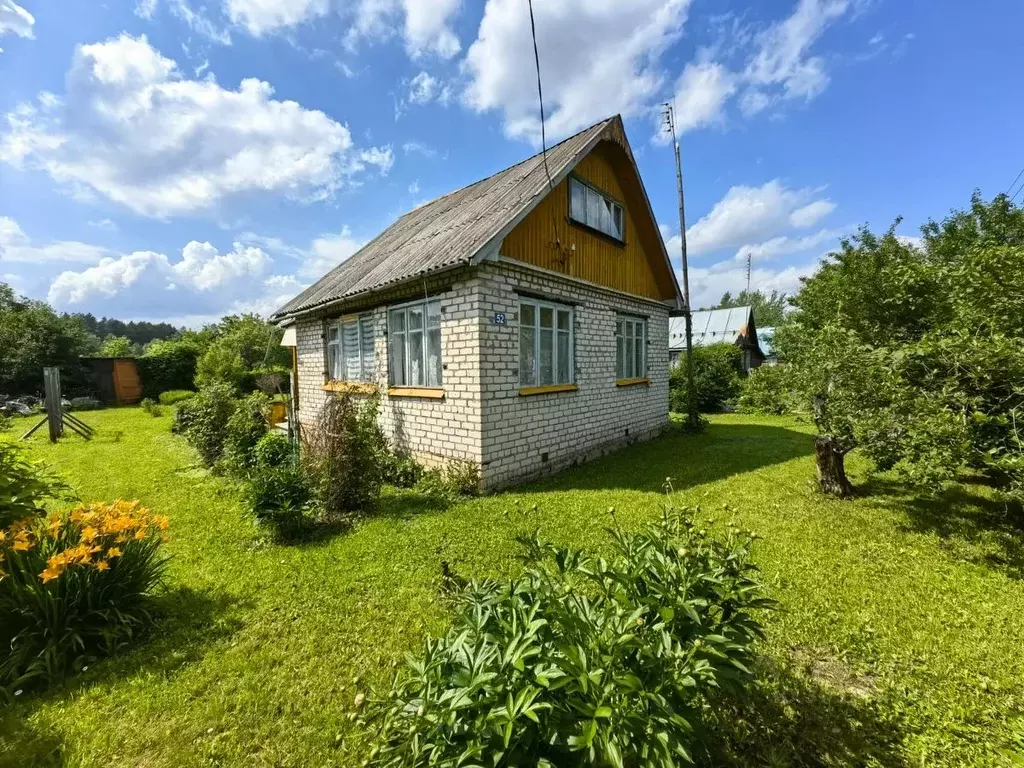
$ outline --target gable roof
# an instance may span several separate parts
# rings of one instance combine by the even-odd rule
[[[735,343],[740,336],[747,334],[749,325],[752,320],[752,308],[748,306],[732,308],[696,311],[692,313],[692,342],[694,347],[708,346],[719,343]],[[685,317],[674,317],[670,319],[669,338],[669,350],[685,349],[686,340],[685,333]]]
[[[405,214],[356,253],[274,313],[271,319],[280,320],[411,279],[478,262],[551,191],[542,155],[538,154],[482,180],[436,199]],[[611,140],[621,144],[635,166],[620,117],[616,114],[547,149],[547,163],[555,186],[602,140]],[[660,251],[671,273],[680,307],[681,299],[667,252],[659,237]],[[654,215],[645,191],[643,197],[652,222]]]

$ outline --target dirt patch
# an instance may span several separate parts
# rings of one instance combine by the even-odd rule
[[[794,647],[791,652],[793,661],[798,669],[824,688],[860,699],[871,699],[876,691],[876,677],[869,674],[857,674],[842,660],[821,650],[807,647]]]

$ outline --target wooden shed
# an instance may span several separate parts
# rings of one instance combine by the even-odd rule
[[[82,363],[91,371],[94,386],[100,400],[109,404],[129,405],[139,402],[143,395],[142,386],[134,358],[114,358],[92,357],[82,359]]]

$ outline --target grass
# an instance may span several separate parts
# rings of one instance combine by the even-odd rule
[[[366,740],[349,719],[355,694],[387,679],[406,651],[446,625],[437,590],[442,559],[466,576],[511,574],[518,568],[514,536],[538,526],[554,541],[601,548],[610,506],[623,527],[634,527],[660,513],[665,477],[673,477],[676,504],[697,505],[716,524],[734,521],[764,537],[754,554],[783,609],[768,617],[762,684],[746,728],[750,763],[783,765],[1003,765],[1024,750],[1024,538],[984,486],[963,483],[937,499],[921,499],[883,477],[868,478],[866,463],[851,458],[850,473],[866,494],[849,503],[826,499],[813,491],[810,430],[788,418],[717,416],[704,436],[672,435],[506,493],[465,502],[446,510],[432,509],[411,493],[388,493],[379,516],[343,535],[302,546],[267,545],[243,513],[235,486],[200,469],[195,454],[169,432],[169,416],[153,418],[136,409],[117,409],[83,415],[99,432],[91,444],[72,436],[55,445],[33,440],[31,452],[63,473],[84,500],[135,498],[171,520],[169,587],[160,629],[130,653],[98,663],[62,687],[21,700],[0,716],[0,765],[359,765]]]

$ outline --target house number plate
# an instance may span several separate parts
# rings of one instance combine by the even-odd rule
[[[493,317],[493,324],[502,325],[506,325],[506,317],[505,313],[495,313]]]

